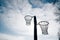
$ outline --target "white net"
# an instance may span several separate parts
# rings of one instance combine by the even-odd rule
[[[37,24],[39,24],[42,31],[42,34],[47,35],[48,33],[48,26],[49,22],[45,21],[42,21]]]
[[[23,18],[25,18],[26,24],[26,25],[30,25],[31,24],[32,16],[28,15],[27,15]]]

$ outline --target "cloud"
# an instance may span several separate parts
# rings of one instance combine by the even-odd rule
[[[60,1],[55,4],[55,5],[57,9],[55,13],[56,17],[57,17],[56,20],[60,25]]]
[[[0,40],[24,40],[26,39],[22,36],[14,36],[6,34],[0,33]]]
[[[57,0],[28,0],[30,4],[31,4],[33,8],[42,8],[45,4],[49,3],[52,4],[50,3],[54,4],[59,1]]]
[[[30,5],[27,0],[26,1],[18,0],[18,3],[17,3],[17,0],[15,1],[15,0],[9,2],[9,0],[7,2],[9,5],[7,5],[7,7],[2,7],[3,10],[2,11],[3,11],[3,14],[0,13],[0,17],[1,19],[0,20],[1,22],[0,23],[3,23],[2,25],[4,26],[5,28],[8,28],[8,30],[11,30],[11,32],[15,32],[13,34],[19,35],[19,37],[13,36],[13,35],[1,34],[1,39],[9,39],[9,40],[11,39],[12,40],[14,39],[14,40],[17,40],[18,39],[18,40],[25,40],[26,39],[26,40],[29,40],[30,37],[30,40],[31,40],[31,37],[33,38],[32,36],[33,36],[34,32],[33,18],[30,26],[27,26],[25,25],[26,23],[25,22],[24,16],[29,14],[29,15],[32,15],[32,16],[36,15],[37,16],[37,21],[39,22],[39,21],[42,21],[42,20],[49,21],[49,30],[48,30],[49,31],[49,35],[57,35],[57,32],[58,32],[58,27],[59,27],[59,24],[55,22],[55,18],[57,17],[55,16],[54,12],[55,13],[56,10],[58,8],[54,5],[52,3],[48,3],[43,6],[43,8],[32,8],[32,5]],[[37,27],[38,28],[38,35],[40,36],[40,35],[42,35],[41,31],[40,26]],[[3,27],[1,26],[1,24],[0,24],[0,26],[2,27],[3,30]],[[20,39],[20,36],[21,36],[21,39]],[[28,37],[28,38],[25,38],[25,37]],[[25,35],[25,37],[23,37]],[[26,36],[27,34],[28,36]],[[5,38],[5,37],[7,37]],[[6,32],[6,31],[5,31]],[[7,38],[8,37],[8,38]]]

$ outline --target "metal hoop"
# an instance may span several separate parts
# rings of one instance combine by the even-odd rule
[[[43,25],[44,26],[49,24],[49,22],[47,21],[41,21],[37,24],[39,25]],[[44,23],[46,24],[41,24]]]

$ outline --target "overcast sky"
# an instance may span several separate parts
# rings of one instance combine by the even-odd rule
[[[57,35],[60,24],[59,25],[60,19],[59,20],[60,16],[60,13],[58,8],[60,7],[60,6],[58,6],[60,2],[56,0],[1,0],[0,3],[0,40],[33,40],[34,38],[34,27],[33,20],[32,18],[31,25],[30,26],[26,26],[26,22],[24,18],[27,14],[28,15],[34,16],[34,14],[37,18],[37,23],[41,21],[48,21],[49,22],[48,31],[48,35],[43,35],[41,29],[39,25],[37,25],[37,28],[38,40],[58,40],[58,36]]]

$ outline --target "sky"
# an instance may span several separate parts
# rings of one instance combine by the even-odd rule
[[[60,26],[59,28],[60,24],[60,1],[58,0],[0,0],[0,40],[33,40],[34,38],[34,23],[33,25],[34,22],[32,17],[31,24],[32,25],[28,26],[27,27],[26,22],[24,18],[26,15],[36,16],[37,18],[37,24],[41,21],[48,21],[49,22],[48,29],[48,35],[43,35],[41,30],[40,25],[37,25],[37,28],[38,40],[58,40],[58,34],[59,30]]]

